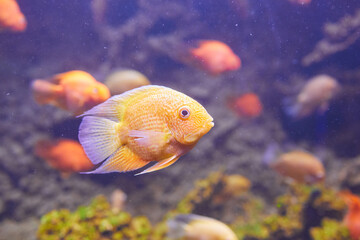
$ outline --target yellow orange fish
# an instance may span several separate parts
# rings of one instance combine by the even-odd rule
[[[32,84],[33,95],[37,103],[42,104],[50,104],[73,113],[74,115],[78,115],[98,104],[103,102],[110,97],[110,93],[107,87],[103,84],[97,81],[87,72],[75,70],[56,75],[48,80],[35,80]]]
[[[360,239],[360,198],[357,196],[348,191],[342,191],[344,192],[340,192],[340,196],[344,199],[348,207],[348,210],[343,220],[343,221],[345,225],[348,229],[350,233],[352,240],[356,240]]]
[[[273,153],[270,153],[274,150],[270,148],[267,151],[264,161],[266,163],[273,169],[281,175],[300,183],[305,183],[310,184],[318,182],[323,181],[325,177],[325,171],[324,167],[322,163],[318,158],[311,154],[307,152],[298,150],[285,153],[281,154],[278,158],[274,158]]]
[[[169,239],[184,240],[236,240],[238,239],[233,231],[225,224],[215,219],[207,217],[191,214],[184,215],[180,214],[175,217],[167,222],[168,228],[168,232],[167,236]]]
[[[216,75],[227,71],[231,71],[239,69],[241,65],[241,61],[239,57],[235,54],[229,46],[222,42],[214,40],[207,40],[205,41],[200,41],[199,47],[190,50],[191,57],[194,64],[198,66],[211,74]]]
[[[65,176],[75,172],[89,171],[95,167],[88,158],[85,153],[81,145],[76,141],[69,139],[59,139],[57,140],[44,140],[37,142],[35,149],[35,154],[40,157],[44,159],[50,166],[58,170]]]
[[[145,173],[155,171],[171,165],[180,157],[192,149],[202,136],[206,134],[214,125],[212,118],[201,104],[184,94],[169,88],[161,86],[147,85],[112,97],[105,102],[84,113],[82,122],[79,131],[79,139],[89,159],[95,164],[103,164],[90,173],[125,172],[140,169],[152,161],[157,163],[140,173]]]
[[[27,25],[27,22],[16,1],[14,0],[0,0],[0,29],[10,30],[16,32],[20,32],[25,30]]]

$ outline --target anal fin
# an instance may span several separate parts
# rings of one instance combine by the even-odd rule
[[[150,162],[143,160],[134,153],[128,148],[129,147],[124,146],[122,147],[121,147],[113,154],[106,160],[96,169],[90,172],[84,172],[82,173],[89,174],[94,174],[92,173],[99,174],[115,172],[126,172],[135,170],[143,167]]]
[[[156,171],[162,169],[171,165],[177,161],[179,157],[175,155],[171,157],[166,159],[162,160],[154,165],[150,167],[139,173],[135,174],[135,176],[139,175]]]

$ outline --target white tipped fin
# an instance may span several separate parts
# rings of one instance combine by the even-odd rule
[[[150,167],[139,173],[135,174],[135,176],[156,171],[162,169],[171,165],[177,161],[179,157],[175,155],[169,158],[163,160]]]
[[[84,149],[85,152],[93,164],[99,164],[111,155],[122,145],[120,137],[120,130],[121,124],[110,120],[105,118],[90,116],[86,116],[82,121],[79,128],[79,140]]]

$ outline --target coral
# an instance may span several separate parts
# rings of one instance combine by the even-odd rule
[[[325,24],[323,30],[325,34],[325,38],[324,38],[317,43],[314,50],[302,59],[302,65],[308,66],[314,63],[319,62],[329,56],[346,49],[356,42],[360,37],[360,9],[352,16],[347,15],[335,23],[329,23]]]
[[[91,202],[89,206],[81,206],[73,213],[66,209],[56,210],[50,212],[42,217],[39,229],[37,235],[39,239],[110,239],[147,239],[147,237],[151,232],[151,225],[148,219],[143,216],[133,217],[127,212],[114,213],[111,209],[111,207],[104,196],[98,196]]]

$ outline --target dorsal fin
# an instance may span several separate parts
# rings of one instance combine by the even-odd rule
[[[144,86],[137,88],[131,90],[121,94],[120,95],[116,95],[110,98],[104,102],[94,107],[78,117],[88,116],[92,116],[103,117],[113,121],[117,122],[121,121],[123,112],[121,106],[130,98],[136,95],[149,90],[152,89],[157,89],[166,88],[166,87],[154,85],[146,85],[148,86]]]

